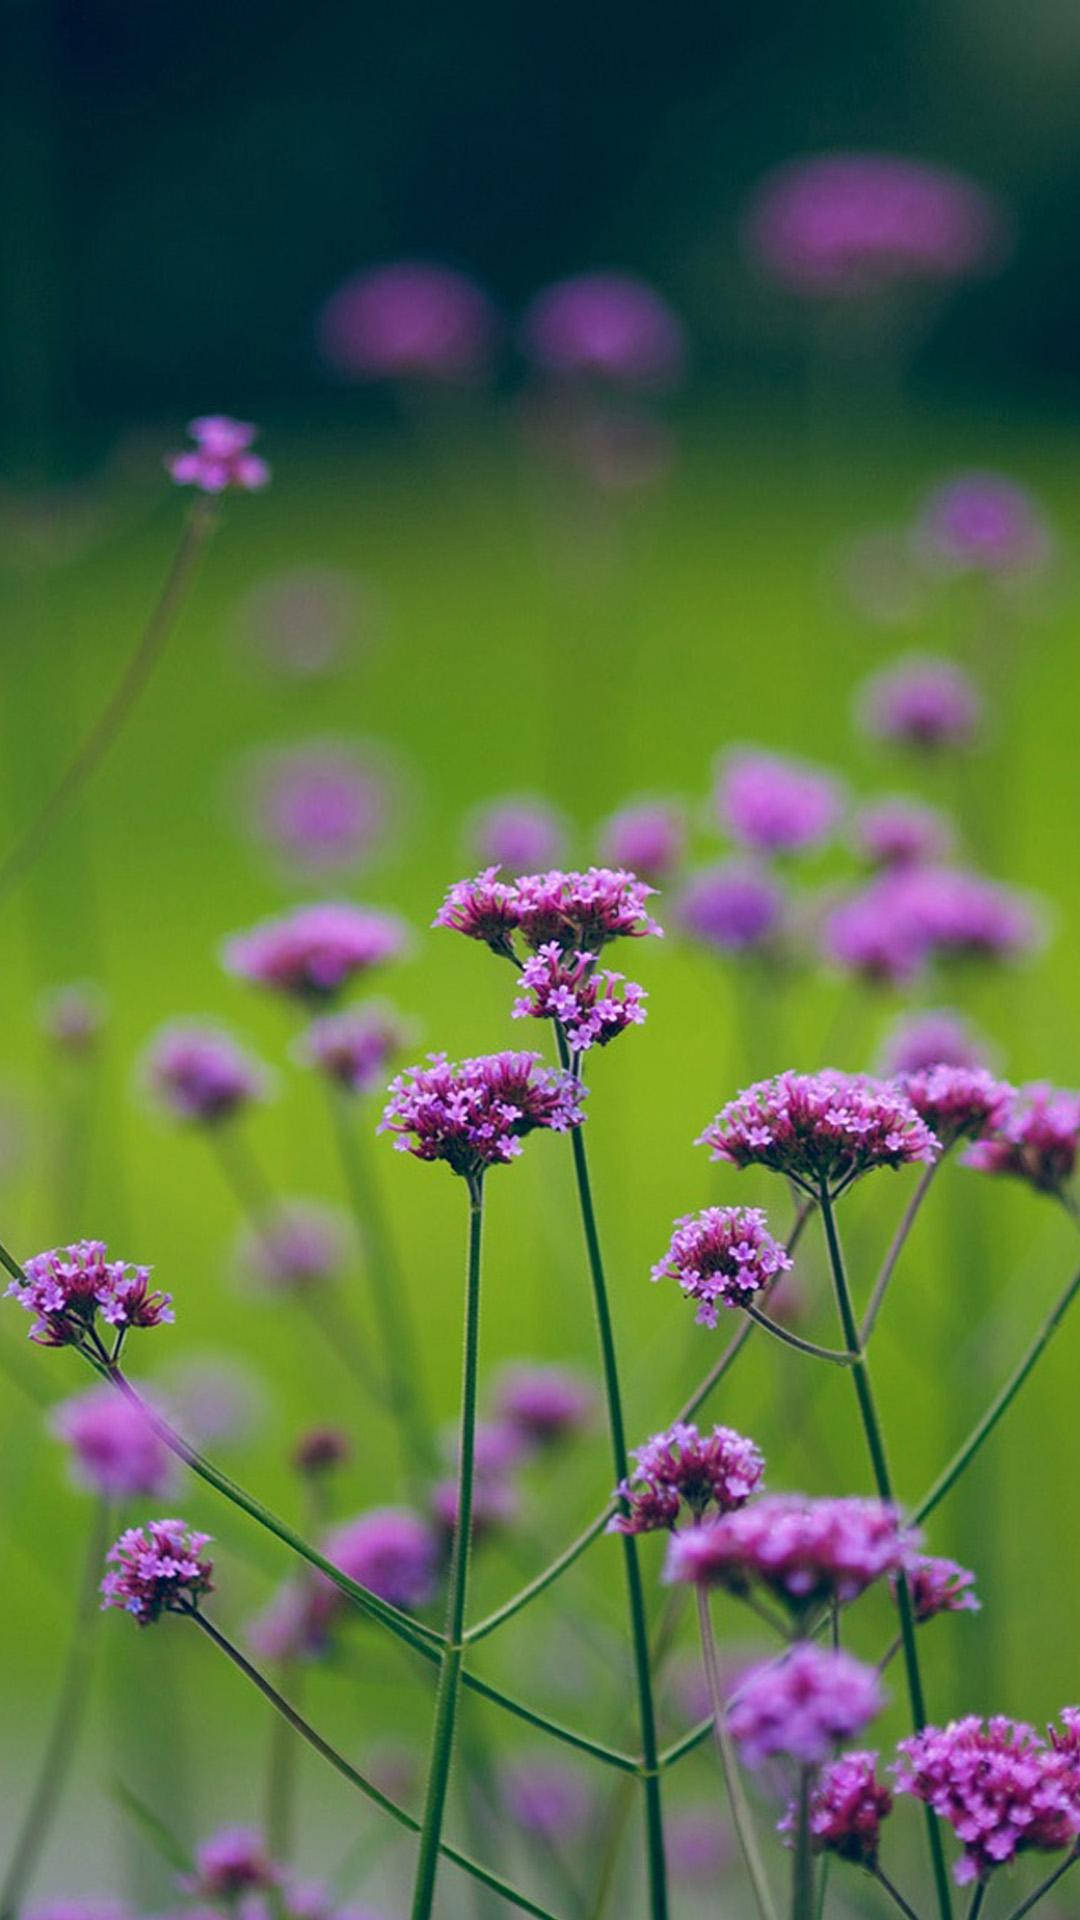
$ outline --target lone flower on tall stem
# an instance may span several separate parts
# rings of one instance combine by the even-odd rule
[[[150,1287],[151,1268],[109,1259],[104,1242],[86,1240],[42,1253],[26,1261],[20,1276],[12,1278],[5,1292],[35,1318],[29,1338],[48,1347],[73,1346],[93,1359],[113,1362],[129,1329],[148,1329],[174,1320],[170,1296]],[[107,1350],[99,1322],[115,1332],[112,1352]]]
[[[223,957],[227,972],[288,996],[315,1003],[330,1001],[352,980],[401,955],[406,942],[405,928],[393,915],[344,903],[325,903],[296,909],[292,914],[262,923],[250,932],[232,937],[226,944]]]

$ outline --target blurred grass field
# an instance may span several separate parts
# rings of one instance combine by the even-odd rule
[[[447,884],[469,868],[461,821],[477,801],[520,789],[543,791],[574,820],[584,863],[597,821],[637,791],[683,795],[695,808],[695,857],[720,850],[706,818],[712,760],[727,741],[753,741],[838,766],[859,793],[910,788],[958,807],[971,857],[1051,901],[1052,938],[1032,964],[935,982],[928,1001],[958,1005],[992,1036],[1007,1075],[1075,1084],[1080,1070],[1076,561],[1080,491],[1069,419],[923,410],[904,424],[865,417],[817,454],[781,410],[761,403],[680,420],[680,461],[665,488],[599,507],[540,476],[492,426],[366,440],[346,424],[318,435],[266,429],[275,482],[266,496],[231,502],[166,657],[119,746],[5,911],[1,1096],[12,1113],[0,1236],[22,1252],[98,1234],[126,1257],[149,1261],[175,1300],[178,1323],[129,1354],[137,1378],[167,1371],[181,1357],[223,1356],[263,1382],[263,1420],[226,1462],[238,1478],[295,1518],[288,1444],[310,1419],[341,1421],[357,1438],[342,1511],[399,1498],[392,1435],[293,1309],[237,1293],[228,1276],[238,1211],[204,1138],[147,1112],[135,1080],[147,1036],[171,1016],[208,1014],[228,1022],[277,1069],[276,1097],[249,1122],[252,1151],[283,1194],[344,1197],[320,1089],[289,1058],[290,1014],[223,975],[221,939],[297,897],[237,831],[232,786],[236,757],[265,744],[336,733],[389,743],[416,789],[399,848],[332,891],[399,910],[416,931],[412,957],[376,985],[416,1020],[420,1046],[459,1054],[547,1040],[510,1022],[511,978],[484,950],[428,927]],[[672,940],[635,949],[629,970],[650,989],[648,1025],[595,1064],[589,1136],[634,1441],[660,1426],[720,1349],[672,1289],[647,1284],[675,1216],[719,1196],[789,1212],[781,1185],[714,1169],[692,1139],[739,1083],[778,1067],[865,1066],[902,996],[872,997],[823,975],[779,1003],[707,956]],[[931,1628],[924,1645],[933,1714],[991,1708],[1040,1721],[1076,1695],[1075,1383],[1080,1324],[1068,1326],[960,1495],[935,1515],[930,1545],[980,1569],[984,1612]],[[900,1493],[917,1498],[1062,1285],[1075,1255],[1069,1223],[1047,1202],[950,1167],[928,1205],[875,1340],[875,1365]],[[77,1778],[39,1879],[43,1889],[111,1890],[126,1855],[141,1899],[166,1900],[167,1872],[109,1798],[114,1776],[134,1785],[189,1839],[210,1822],[258,1817],[266,1727],[260,1703],[174,1620],[146,1636],[109,1616]],[[3,583],[5,837],[27,819],[118,674],[167,564],[183,507],[164,485],[65,568],[9,565]],[[14,1824],[62,1649],[88,1510],[29,1391],[58,1397],[85,1384],[74,1356],[24,1349],[20,1316],[7,1309],[0,1394],[5,1703],[0,1827]],[[942,594],[927,617],[887,630],[860,619],[836,588],[835,553],[856,533],[907,519],[926,484],[967,465],[1000,467],[1034,490],[1059,533],[1061,559],[1037,605],[988,645],[982,608],[961,588]],[[526,1354],[593,1363],[590,1309],[567,1153],[544,1139],[489,1187],[483,1366]],[[755,1435],[768,1455],[770,1486],[861,1492],[869,1485],[847,1383],[757,1340],[709,1411]],[[907,649],[955,651],[983,681],[992,718],[987,741],[950,794],[860,744],[851,725],[852,689],[869,671]],[[465,1207],[454,1181],[374,1145],[423,1335],[426,1391],[441,1422],[456,1412]],[[270,574],[307,565],[348,569],[372,593],[378,615],[337,676],[305,686],[255,672],[236,639],[241,597]],[[509,1681],[529,1651],[532,1691],[568,1717],[606,1731],[620,1727],[619,1676],[565,1624],[567,1601],[618,1631],[622,1596],[603,1540],[554,1594],[486,1650],[481,1671]],[[43,986],[100,979],[113,1011],[91,1098],[84,1201],[72,1210],[58,1151],[69,1087],[49,1057],[34,1012]],[[521,1540],[481,1555],[474,1606],[493,1604],[570,1537],[609,1495],[607,1445],[600,1429],[558,1468],[530,1482]],[[425,1741],[430,1697],[405,1656],[358,1627],[353,1678],[314,1677],[311,1711],[357,1757],[386,1729]],[[285,1568],[283,1555],[200,1487],[186,1486],[175,1508],[219,1538],[218,1618],[237,1630]],[[304,1864],[322,1871],[377,1821],[304,1757]],[[847,1205],[851,1266],[863,1291],[906,1199],[907,1177],[880,1174]],[[814,1327],[832,1336],[817,1245],[806,1256],[823,1302]],[[708,1756],[686,1772],[692,1799],[713,1789]],[[484,1719],[505,1750],[528,1742],[490,1712]]]

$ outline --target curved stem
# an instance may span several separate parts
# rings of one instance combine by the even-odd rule
[[[810,1826],[811,1797],[814,1774],[812,1767],[801,1766],[799,1770],[792,1880],[792,1920],[814,1920],[814,1881]]]
[[[875,1324],[902,1250],[935,1175],[945,1157],[944,1153],[925,1168],[902,1216],[874,1285],[859,1333],[860,1345],[865,1349]]]
[[[469,1182],[469,1223],[456,1509],[445,1632],[436,1697],[430,1766],[411,1910],[412,1920],[429,1920],[433,1904],[444,1813],[451,1768],[456,1717],[464,1654],[463,1639],[471,1542],[478,1362],[482,1225],[482,1175]]]
[[[827,1348],[806,1340],[787,1329],[747,1301],[743,1303],[742,1309],[754,1323],[761,1327],[773,1337],[792,1348],[806,1355],[844,1367],[852,1366],[851,1352]]]
[[[368,1780],[326,1741],[289,1703],[205,1615],[196,1609],[183,1611],[254,1685],[268,1702],[288,1723],[291,1728],[344,1778],[401,1826],[414,1833],[420,1832],[420,1822]],[[500,1877],[449,1844],[442,1844],[439,1849],[442,1854],[498,1893],[512,1905],[540,1920],[557,1920],[549,1911],[519,1892]]]
[[[721,1685],[707,1591],[703,1585],[698,1587],[698,1613],[703,1662],[712,1710],[712,1723],[732,1821],[751,1883],[760,1920],[776,1920],[770,1889],[758,1848],[750,1809],[743,1790],[738,1764],[726,1727],[726,1706]],[[795,1915],[795,1920],[805,1920],[801,1910]]]
[[[1018,1906],[1007,1916],[1007,1920],[1022,1920],[1080,1859],[1080,1849],[1074,1848],[1073,1852]]]
[[[988,1885],[988,1881],[984,1879],[979,1881],[974,1889],[971,1902],[968,1911],[967,1920],[977,1920],[984,1903]]]
[[[203,548],[217,521],[208,501],[200,500],[190,509],[160,595],[107,705],[20,838],[0,864],[0,899],[22,877],[82,788],[108,753],[149,679],[174,626],[193,580]]]
[[[878,1865],[868,1869],[872,1878],[885,1890],[906,1920],[919,1920],[919,1916],[893,1883]]]
[[[14,1920],[44,1847],[59,1806],[81,1728],[90,1674],[90,1633],[97,1617],[100,1580],[109,1536],[110,1512],[108,1501],[99,1497],[93,1505],[82,1575],[78,1585],[70,1643],[54,1707],[52,1721],[36,1778],[0,1889],[0,1920]]]
[[[878,1497],[892,1505],[895,1499],[882,1430],[867,1364],[861,1345],[828,1186],[822,1184],[819,1200],[835,1294],[845,1343],[852,1356],[851,1372]],[[896,1598],[902,1638],[906,1682],[914,1731],[920,1731],[927,1721],[910,1591],[906,1576],[901,1569],[896,1578]],[[952,1920],[951,1892],[938,1820],[931,1807],[924,1808],[928,1842],[941,1920]]]

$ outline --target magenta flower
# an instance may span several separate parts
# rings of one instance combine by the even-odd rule
[[[252,664],[289,681],[314,682],[335,674],[351,651],[357,627],[374,625],[379,612],[351,574],[327,566],[290,568],[263,578],[243,598],[238,616],[239,639]]]
[[[974,1591],[975,1574],[946,1558],[915,1554],[907,1561],[905,1571],[915,1619],[920,1624],[946,1612],[976,1611],[981,1609],[981,1603]]]
[[[518,1517],[520,1505],[517,1491],[510,1481],[494,1473],[478,1472],[474,1483],[471,1513],[471,1538],[474,1545],[511,1526]],[[449,1553],[457,1527],[459,1508],[459,1487],[456,1478],[447,1478],[435,1483],[430,1492],[431,1512],[434,1520],[443,1533],[445,1549]]]
[[[831,1757],[834,1743],[854,1738],[883,1708],[884,1696],[878,1672],[840,1650],[828,1650],[806,1642],[796,1644],[784,1658],[758,1667],[745,1677],[727,1711],[727,1726],[746,1764],[754,1769],[775,1756],[785,1756],[805,1766],[819,1766]]]
[[[235,1256],[237,1270],[242,1278],[269,1292],[304,1291],[340,1278],[348,1256],[349,1229],[343,1217],[331,1208],[318,1203],[291,1200],[280,1204],[272,1218],[256,1229],[246,1230],[239,1239]]]
[[[1080,1794],[1070,1768],[1060,1764],[1060,1750],[1043,1742],[1029,1725],[999,1715],[986,1721],[972,1715],[941,1727],[931,1726],[900,1742],[894,1770],[896,1790],[921,1800],[952,1826],[964,1850],[953,1871],[959,1885],[982,1879],[1024,1850],[1054,1851],[1071,1845],[1080,1831]]]
[[[976,471],[957,475],[934,490],[924,504],[916,526],[916,548],[931,561],[949,570],[987,574],[1000,577],[1035,572],[1047,562],[1051,536],[1030,495],[1013,481],[997,473]]]
[[[669,1277],[677,1280],[684,1293],[699,1303],[696,1323],[716,1327],[718,1305],[736,1309],[773,1284],[777,1276],[793,1266],[785,1248],[768,1231],[765,1213],[760,1209],[736,1207],[709,1207],[697,1214],[683,1216],[677,1221],[668,1252],[650,1271],[653,1282]]]
[[[965,869],[940,866],[917,866],[882,874],[832,912],[825,925],[826,952],[838,964],[874,983],[904,984],[915,978],[930,960],[1012,960],[1035,947],[1042,931],[1032,903],[1019,893]]]
[[[51,1429],[71,1448],[72,1475],[77,1484],[110,1499],[163,1495],[175,1479],[174,1460],[139,1407],[118,1395],[110,1386],[96,1386],[61,1403],[50,1415]]]
[[[453,1172],[476,1182],[488,1168],[519,1156],[523,1137],[539,1128],[563,1133],[583,1122],[582,1101],[586,1090],[571,1075],[543,1066],[538,1054],[506,1052],[450,1064],[444,1055],[433,1056],[430,1066],[410,1068],[391,1083],[391,1096],[378,1130],[395,1134],[395,1148],[427,1161],[445,1160]]]
[[[674,1809],[669,1815],[665,1808],[665,1837],[668,1862],[673,1876],[683,1881],[700,1883],[704,1887],[711,1887],[732,1862],[733,1844],[731,1835],[712,1803],[706,1803]]]
[[[964,1164],[986,1173],[1023,1179],[1038,1191],[1060,1196],[1075,1173],[1080,1132],[1080,1094],[1058,1089],[1044,1083],[1030,1083],[1015,1093],[1011,1103],[989,1136],[974,1143],[964,1155]]]
[[[589,1424],[595,1405],[595,1392],[590,1384],[568,1369],[555,1365],[545,1366],[522,1362],[505,1367],[497,1381],[494,1402],[498,1418],[518,1430],[529,1446],[546,1447],[572,1436]]]
[[[682,858],[686,836],[685,810],[679,802],[643,799],[631,803],[610,817],[600,829],[600,843],[604,859],[616,868],[633,871],[650,883],[664,882],[676,870]]]
[[[722,758],[716,792],[716,804],[721,822],[740,845],[753,852],[768,854],[802,852],[821,845],[833,833],[843,809],[843,795],[832,775],[799,761],[751,748],[732,749]]]
[[[561,856],[566,838],[565,823],[557,811],[543,799],[527,796],[508,796],[481,809],[471,820],[469,838],[480,859],[497,869],[501,867],[517,872],[548,866]]]
[[[903,1093],[945,1149],[961,1138],[976,1140],[1000,1126],[1015,1095],[1015,1090],[1006,1083],[996,1080],[984,1069],[940,1065],[900,1077],[898,1083]]]
[[[512,1760],[500,1767],[501,1794],[506,1812],[518,1829],[544,1838],[554,1844],[561,1844],[583,1832],[592,1818],[592,1797],[587,1783],[577,1770],[560,1762],[532,1757]]]
[[[111,1569],[105,1573],[101,1586],[103,1608],[116,1607],[131,1613],[141,1627],[151,1623],[165,1611],[194,1612],[203,1596],[212,1591],[212,1563],[202,1554],[211,1536],[191,1529],[180,1519],[160,1519],[124,1532],[106,1555]]]
[[[498,880],[498,866],[490,866],[473,879],[456,882],[450,888],[432,923],[435,928],[442,927],[457,931],[469,938],[480,940],[502,957],[515,958],[512,937],[519,924],[518,898],[515,884]]]
[[[246,1625],[245,1638],[258,1659],[275,1664],[318,1658],[326,1653],[329,1645],[328,1628],[336,1605],[330,1594],[304,1581],[291,1579],[279,1586],[264,1607]]]
[[[449,267],[421,261],[402,260],[367,269],[347,279],[327,301],[318,319],[318,342],[329,368],[344,378],[401,380],[470,381],[485,371],[495,341],[495,315],[486,295],[471,279]]]
[[[812,1076],[788,1072],[749,1087],[723,1109],[696,1142],[712,1148],[712,1158],[741,1168],[761,1164],[783,1174],[811,1194],[826,1186],[834,1195],[870,1169],[933,1161],[940,1149],[937,1139],[894,1084],[826,1069]]]
[[[310,1000],[330,999],[352,980],[401,955],[406,941],[405,928],[395,916],[343,903],[329,903],[300,907],[282,918],[266,921],[249,933],[232,937],[225,946],[224,967],[234,975],[292,996]]]
[[[307,1430],[296,1443],[291,1454],[291,1463],[296,1471],[304,1475],[318,1476],[343,1464],[351,1457],[352,1445],[349,1437],[342,1429],[330,1426],[318,1426]]]
[[[1004,225],[1000,211],[982,189],[963,176],[904,156],[873,152],[835,152],[792,161],[766,176],[754,194],[746,219],[746,241],[751,254],[768,275],[790,291],[816,298],[858,297],[908,282],[940,283],[961,279],[994,264],[1003,249]]]
[[[942,860],[952,852],[953,833],[950,821],[936,809],[921,802],[899,796],[887,798],[863,807],[855,818],[854,831],[858,851],[874,866],[889,868],[905,867]]]
[[[897,1510],[877,1499],[808,1497],[790,1494],[764,1496],[713,1521],[679,1532],[670,1542],[664,1578],[668,1582],[721,1587],[743,1598],[760,1586],[783,1602],[797,1620],[803,1621],[829,1602],[848,1604],[876,1580],[905,1568],[914,1539],[903,1527]]]
[[[150,1044],[144,1065],[147,1085],[160,1104],[176,1118],[210,1125],[224,1121],[266,1094],[269,1079],[263,1066],[243,1051],[224,1028],[193,1023],[175,1023],[163,1029]]]
[[[558,870],[519,876],[514,884],[519,928],[527,946],[536,951],[554,941],[565,951],[597,953],[613,939],[623,937],[662,936],[662,930],[647,910],[646,902],[656,891],[627,870],[591,867],[584,871]]]
[[[927,963],[929,948],[927,937],[915,914],[908,910],[908,899],[899,876],[887,875],[875,880],[836,906],[826,917],[822,931],[823,951],[829,961],[874,987],[903,987],[916,981]]]
[[[205,416],[190,421],[187,431],[196,444],[194,449],[170,455],[164,464],[176,484],[193,486],[204,493],[217,494],[231,488],[254,492],[268,485],[271,469],[264,460],[250,451],[258,431],[253,425],[221,416]]]
[[[74,1058],[80,1058],[93,1051],[108,1017],[108,1004],[100,988],[92,983],[73,983],[52,990],[43,996],[39,1004],[39,1016],[42,1030],[57,1050]]]
[[[871,677],[858,692],[855,719],[868,736],[928,752],[969,746],[978,733],[983,714],[982,697],[967,673],[947,659],[911,656]]]
[[[260,754],[250,767],[250,812],[254,833],[263,844],[294,868],[304,873],[317,874],[354,867],[383,847],[389,831],[395,804],[392,775],[376,756],[332,739]]]
[[[975,1069],[985,1064],[987,1048],[974,1036],[970,1025],[964,1017],[946,1008],[902,1017],[888,1032],[882,1050],[883,1071],[888,1077],[916,1073],[940,1065]]]
[[[723,953],[760,952],[774,943],[784,924],[786,905],[785,889],[775,876],[749,861],[731,860],[692,873],[676,907],[677,918],[689,936]]]
[[[435,1595],[439,1563],[438,1539],[425,1519],[409,1508],[374,1508],[334,1528],[322,1543],[325,1556],[346,1575],[392,1605],[410,1610],[426,1606]],[[344,1598],[327,1576],[319,1574],[314,1579],[328,1616],[338,1612]]]
[[[572,1053],[578,1054],[597,1046],[605,1046],[628,1026],[644,1024],[646,990],[619,973],[597,968],[595,955],[586,952],[568,953],[554,941],[546,943],[525,964],[521,973],[521,990],[512,1007],[512,1017],[552,1018],[560,1024]]]
[[[410,1032],[395,1010],[383,1002],[370,1002],[364,1005],[316,1018],[301,1037],[297,1050],[298,1057],[306,1064],[315,1066],[329,1078],[354,1094],[366,1094],[384,1085],[391,1061],[402,1051]]]
[[[280,1871],[270,1859],[261,1835],[252,1829],[230,1825],[197,1846],[195,1854],[195,1875],[184,1877],[184,1891],[210,1902],[230,1903],[246,1892],[276,1888],[280,1880]]]
[[[119,1333],[174,1321],[170,1295],[149,1288],[151,1269],[108,1259],[105,1243],[86,1240],[36,1255],[24,1264],[25,1279],[12,1279],[5,1292],[36,1317],[29,1338],[46,1347],[102,1345],[96,1325],[98,1315]]]
[[[877,1753],[853,1750],[845,1753],[822,1771],[814,1787],[810,1805],[810,1833],[813,1852],[831,1852],[848,1861],[874,1870],[877,1860],[881,1823],[893,1809],[893,1795],[877,1776]],[[778,1831],[790,1836],[795,1831],[797,1814],[794,1802],[778,1825]]]
[[[673,384],[683,371],[685,347],[682,325],[660,295],[638,278],[621,272],[584,273],[551,285],[538,294],[527,311],[521,328],[525,354],[542,372],[562,378],[579,379],[597,378],[631,388],[661,388]]]
[[[704,1437],[693,1424],[679,1423],[656,1435],[632,1453],[636,1469],[616,1490],[630,1510],[613,1518],[608,1531],[636,1534],[674,1527],[684,1505],[696,1523],[707,1513],[725,1514],[740,1507],[761,1488],[765,1460],[754,1442],[728,1427],[716,1426]]]

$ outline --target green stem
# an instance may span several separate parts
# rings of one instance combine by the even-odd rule
[[[865,1349],[875,1324],[902,1250],[935,1175],[945,1157],[944,1153],[925,1168],[902,1216],[874,1285],[860,1329],[860,1345]]]
[[[845,1343],[853,1358],[851,1371],[877,1493],[882,1500],[895,1506],[895,1497],[867,1361],[862,1349],[828,1186],[822,1182],[819,1201],[840,1320]],[[902,1639],[905,1671],[913,1728],[919,1732],[927,1722],[910,1590],[903,1570],[896,1577],[896,1597]],[[938,1904],[941,1920],[952,1920],[951,1892],[938,1820],[932,1808],[926,1806],[924,1814]]]
[[[266,1781],[266,1835],[269,1851],[274,1859],[292,1858],[298,1751],[290,1723],[284,1716],[276,1715],[271,1724]],[[301,1669],[295,1662],[282,1667],[282,1677],[291,1667],[294,1690],[300,1693],[302,1681]]]
[[[885,1890],[906,1920],[919,1920],[919,1916],[893,1883],[878,1865],[868,1869],[872,1878]]]
[[[726,1705],[721,1684],[707,1590],[703,1585],[698,1587],[698,1615],[703,1662],[712,1710],[712,1723],[732,1821],[751,1883],[760,1920],[777,1920],[765,1869],[758,1849],[751,1812],[743,1788],[737,1760],[726,1726]],[[793,1920],[810,1920],[799,1909]]]
[[[814,1882],[810,1827],[811,1795],[814,1775],[812,1767],[800,1766],[799,1778],[792,1878],[792,1920],[814,1920]]]
[[[989,1882],[984,1879],[978,1882],[973,1892],[972,1899],[968,1911],[967,1920],[977,1920],[983,1906]]]
[[[804,1339],[787,1329],[749,1302],[743,1302],[743,1310],[753,1322],[781,1342],[806,1355],[844,1367],[852,1365],[851,1354],[824,1347]]]
[[[1074,1848],[1073,1852],[1018,1906],[1007,1916],[1007,1920],[1022,1920],[1080,1859],[1080,1849]]]
[[[456,1716],[464,1655],[463,1639],[471,1543],[479,1337],[482,1226],[482,1174],[469,1181],[469,1222],[457,1487],[457,1506],[449,1575],[447,1615],[436,1698],[429,1773],[411,1910],[412,1920],[429,1920],[433,1904],[444,1813],[451,1769]]]
[[[420,1832],[420,1822],[363,1776],[306,1721],[205,1615],[193,1608],[185,1613],[256,1687],[266,1700],[288,1723],[291,1728],[344,1778],[401,1826],[414,1833]],[[449,1844],[440,1844],[439,1852],[498,1893],[513,1906],[541,1920],[557,1920],[550,1912],[520,1893],[500,1877]]]

